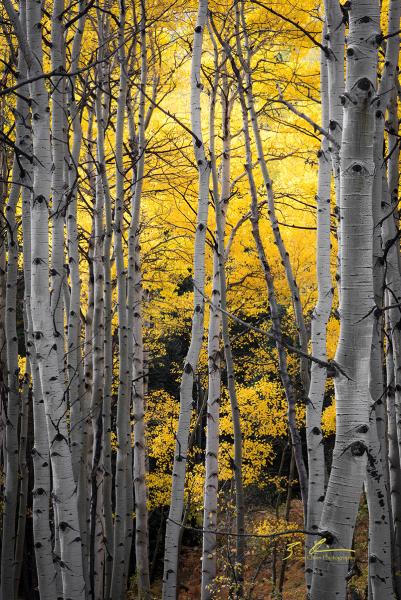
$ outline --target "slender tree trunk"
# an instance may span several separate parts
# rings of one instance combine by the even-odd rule
[[[128,456],[131,451],[129,375],[128,354],[128,328],[126,304],[127,292],[127,282],[122,240],[124,201],[123,144],[123,134],[125,119],[127,88],[126,61],[124,44],[125,10],[125,3],[120,0],[119,54],[120,70],[120,87],[117,110],[116,131],[116,194],[114,224],[115,251],[118,300],[119,377],[118,395],[117,406],[117,450],[115,488],[116,499],[115,506],[113,569],[111,588],[111,596],[113,600],[118,600],[125,592],[125,583],[129,566],[129,559],[132,539],[128,537],[128,526],[127,519],[132,519],[127,502],[127,488],[131,483],[132,474],[128,472]]]
[[[104,117],[102,103],[102,92],[98,89],[96,101],[97,142],[96,152],[97,156],[95,223],[95,237],[93,261],[94,285],[94,305],[92,329],[93,348],[92,357],[93,362],[92,369],[93,374],[91,404],[91,411],[93,438],[91,477],[91,520],[90,543],[90,581],[92,597],[97,600],[98,594],[102,594],[97,587],[103,581],[104,555],[102,508],[102,479],[101,466],[102,444],[102,412],[104,381],[104,270],[103,259],[104,225],[103,215],[104,211],[104,191],[102,173],[105,168],[104,149]],[[103,85],[100,78],[99,87]]]
[[[64,314],[63,289],[65,277],[64,270],[64,229],[66,206],[65,188],[69,185],[64,183],[64,170],[66,158],[67,144],[66,131],[65,76],[52,77],[51,111],[52,180],[51,191],[52,204],[51,211],[52,238],[51,251],[51,307],[55,340],[56,338],[60,377],[64,372]],[[65,57],[63,20],[64,0],[54,0],[51,22],[51,55],[52,69],[61,73],[65,72]],[[74,474],[75,476],[75,466],[73,462]],[[74,449],[72,455],[74,459]]]
[[[330,258],[331,252],[330,231],[331,209],[330,199],[331,191],[331,163],[327,138],[324,137],[318,154],[319,166],[318,176],[317,205],[317,232],[316,255],[318,298],[312,315],[311,328],[311,354],[325,362],[327,358],[326,343],[327,337],[327,325],[330,315],[334,290],[332,286]],[[308,456],[308,486],[307,531],[318,531],[326,488],[325,481],[326,477],[324,447],[321,425],[321,421],[327,376],[327,370],[314,362],[311,367],[310,385],[306,410],[306,436]],[[321,119],[322,127],[327,131],[329,122],[328,83],[327,61],[325,53],[321,50],[321,108],[322,112]],[[306,540],[305,551],[305,569],[307,589],[309,590],[311,583],[312,567],[309,551],[316,539],[310,535]],[[323,41],[327,28],[323,29]]]
[[[381,401],[384,395],[383,376],[382,318],[379,315],[374,324],[371,355],[370,360],[370,391],[371,401],[370,412],[368,454],[366,484],[367,498],[369,513],[369,582],[371,589],[372,600],[378,600],[384,598],[395,598],[393,586],[392,567],[392,543],[390,531],[391,525],[390,514],[384,472],[387,455],[382,452],[387,446],[382,447],[382,442],[378,434],[376,409],[378,401]]]
[[[199,173],[199,194],[195,240],[193,273],[194,289],[194,310],[192,322],[191,339],[181,380],[180,395],[180,413],[176,441],[173,470],[170,508],[166,531],[163,584],[163,600],[175,600],[177,593],[177,578],[180,525],[183,513],[184,501],[184,493],[190,420],[192,411],[192,395],[194,376],[202,344],[204,320],[205,242],[208,210],[209,182],[210,169],[206,156],[202,138],[200,97],[201,89],[200,79],[203,35],[206,22],[208,6],[207,0],[199,0],[198,13],[194,36],[191,73],[191,124],[194,137],[194,151]]]
[[[144,405],[145,383],[142,306],[143,296],[140,247],[140,212],[144,173],[146,145],[145,131],[146,127],[145,100],[147,76],[146,8],[145,0],[141,0],[140,36],[141,72],[139,95],[138,120],[137,162],[134,168],[133,183],[132,213],[129,234],[128,281],[128,310],[129,330],[132,336],[132,345],[130,349],[132,353],[132,388],[134,423],[134,466],[135,528],[135,554],[136,560],[138,592],[139,598],[147,599],[150,595],[148,518],[147,502],[146,459],[145,404]]]
[[[50,148],[50,129],[48,100],[44,79],[38,79],[29,85],[34,108],[32,121],[34,166],[33,193],[31,208],[31,254],[32,258],[31,281],[31,309],[34,341],[46,416],[52,470],[54,502],[57,506],[58,529],[56,534],[60,541],[60,563],[65,597],[78,600],[84,592],[84,583],[82,573],[81,539],[79,529],[76,488],[73,475],[71,455],[69,447],[66,417],[64,409],[64,386],[59,374],[57,341],[54,335],[50,303],[48,254],[49,250],[48,225],[52,164]],[[21,33],[21,23],[17,20],[12,8],[7,1],[7,10],[14,25],[24,56],[28,64],[30,77],[40,76],[43,71],[42,64],[43,58],[41,28],[41,6],[37,3],[29,3],[27,7],[27,31],[29,47],[26,40]]]
[[[203,600],[211,600],[213,593],[213,584],[217,570],[217,538],[213,532],[217,527],[218,495],[219,418],[221,391],[221,297],[219,248],[216,247],[213,254],[213,279],[208,332],[208,385],[205,469],[204,504],[203,527],[207,532],[203,534],[201,595]],[[230,194],[230,164],[231,144],[229,94],[227,79],[227,74],[223,72],[221,78],[222,137],[223,143],[223,149],[221,163],[221,193],[219,193],[218,177],[215,150],[215,107],[219,77],[217,48],[215,46],[215,67],[216,71],[210,99],[210,113],[209,140],[213,189],[213,196],[215,204],[215,211],[221,211],[221,226],[224,235],[226,223],[226,216]],[[223,269],[226,258],[223,238]]]
[[[276,214],[273,187],[266,162],[259,125],[259,121],[254,99],[251,60],[251,52],[244,11],[244,2],[236,3],[236,46],[241,65],[245,72],[245,81],[244,92],[246,96],[247,105],[257,152],[258,162],[262,175],[268,203],[268,214],[275,242],[284,268],[293,306],[298,333],[300,347],[303,352],[307,354],[308,342],[308,335],[305,323],[299,288],[294,275],[289,255],[284,244]],[[309,365],[307,359],[300,357],[300,371],[305,397],[309,388]],[[244,34],[245,58],[243,54],[240,39],[240,31]],[[307,487],[306,482],[302,482],[301,486]],[[297,466],[299,462],[296,457]]]
[[[16,537],[16,520],[18,497],[18,436],[20,405],[17,330],[16,318],[17,302],[18,256],[18,230],[16,218],[16,208],[21,188],[21,179],[20,166],[16,156],[13,163],[12,174],[12,182],[5,212],[7,228],[7,248],[8,252],[7,261],[6,284],[5,328],[7,356],[7,386],[8,392],[7,399],[5,453],[6,462],[5,467],[6,478],[4,492],[4,504],[2,533],[3,537],[1,561],[1,595],[6,598],[15,599],[16,593],[14,586],[14,557]],[[19,98],[16,107],[16,147],[26,147],[28,141],[25,137],[24,120],[28,114],[26,102]],[[22,60],[18,61],[22,69],[22,79],[26,76],[25,70],[21,64]]]

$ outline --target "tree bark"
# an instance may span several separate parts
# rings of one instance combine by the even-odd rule
[[[350,549],[366,466],[369,425],[369,365],[372,336],[373,281],[372,264],[372,208],[374,116],[371,100],[376,88],[376,75],[379,37],[379,4],[355,0],[349,10],[350,25],[348,38],[346,91],[344,97],[344,123],[341,150],[341,223],[340,256],[341,274],[340,315],[340,336],[335,360],[348,375],[337,373],[335,380],[337,419],[336,440],[331,471],[320,526],[329,550],[337,552],[340,559],[330,560],[332,552],[317,554],[315,559],[311,595],[312,600],[320,599],[345,598],[349,553],[340,549]]]
[[[201,90],[200,76],[201,66],[203,34],[206,23],[208,5],[207,0],[199,0],[197,20],[195,29],[192,56],[191,77],[191,125],[194,136],[194,154],[198,166],[199,184],[199,191],[193,267],[194,295],[194,310],[192,322],[191,339],[181,380],[180,395],[180,410],[173,469],[170,508],[166,529],[163,586],[163,600],[175,600],[177,593],[177,578],[180,526],[184,504],[184,493],[190,420],[192,411],[192,395],[194,376],[202,344],[204,320],[205,241],[207,224],[210,168],[206,158],[202,135],[200,98]]]

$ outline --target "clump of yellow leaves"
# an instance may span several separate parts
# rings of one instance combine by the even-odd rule
[[[256,484],[262,485],[270,482],[267,471],[267,466],[273,462],[275,454],[272,443],[275,439],[288,436],[287,413],[287,404],[281,385],[276,381],[270,381],[266,376],[249,387],[238,388],[238,401],[240,409],[243,440],[243,476],[245,485]],[[220,461],[219,480],[226,480],[232,478],[232,462],[233,452],[232,441],[233,431],[229,399],[224,395],[221,411],[220,427],[222,440],[220,446]],[[297,407],[297,418],[298,424],[302,424],[304,417],[304,407]]]
[[[322,430],[325,435],[331,435],[335,433],[336,425],[336,407],[334,399],[331,404],[323,411],[322,418]]]

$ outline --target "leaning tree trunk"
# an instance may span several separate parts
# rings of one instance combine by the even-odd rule
[[[170,507],[166,530],[163,584],[163,600],[175,600],[177,592],[177,578],[179,541],[184,502],[184,491],[187,459],[188,441],[192,408],[192,395],[194,376],[198,361],[203,339],[204,315],[205,245],[207,224],[210,168],[206,156],[202,137],[200,96],[201,92],[200,76],[203,35],[206,22],[208,6],[207,0],[199,0],[198,13],[194,36],[191,73],[191,121],[194,140],[194,150],[199,176],[199,193],[195,239],[193,274],[194,288],[194,310],[192,322],[191,339],[181,380],[180,395],[180,410],[173,469]]]
[[[241,73],[235,62],[231,49],[227,44],[223,45],[230,60],[238,85],[238,92],[241,108],[246,161],[246,172],[248,179],[251,198],[251,215],[252,233],[257,250],[259,260],[263,273],[268,293],[268,300],[271,313],[274,334],[278,351],[279,371],[287,399],[288,414],[288,424],[291,436],[299,479],[304,510],[304,520],[306,521],[307,492],[308,480],[302,452],[302,442],[296,422],[296,399],[295,390],[288,372],[287,359],[284,345],[281,342],[282,336],[281,323],[272,274],[262,240],[259,227],[259,210],[257,200],[257,190],[253,170],[251,141],[248,118],[248,108],[250,104],[254,100],[246,92]],[[236,42],[237,52],[243,64],[242,51],[239,35],[239,13],[237,7],[236,20]],[[249,93],[249,63],[247,67],[248,76],[246,88]],[[242,29],[245,30],[244,20]],[[292,284],[296,285],[294,279]],[[246,101],[248,98],[248,107]]]
[[[273,183],[270,177],[260,131],[258,113],[256,109],[253,88],[253,82],[251,60],[252,56],[244,10],[244,0],[236,4],[236,42],[237,52],[240,58],[241,65],[245,72],[245,82],[244,91],[247,102],[247,109],[250,119],[257,152],[258,162],[261,172],[266,194],[268,207],[268,215],[275,243],[280,254],[292,300],[300,347],[303,353],[307,354],[308,342],[308,333],[306,327],[299,288],[292,267],[291,261],[284,242],[276,214]],[[309,364],[304,355],[300,357],[300,372],[305,398],[309,389]],[[243,54],[240,39],[240,32],[244,34],[245,58]],[[299,462],[296,457],[297,466]]]
[[[348,41],[346,91],[344,98],[344,123],[341,150],[341,224],[340,255],[341,274],[340,315],[340,336],[335,360],[347,375],[337,372],[335,379],[335,390],[337,414],[337,428],[333,462],[320,525],[320,529],[330,552],[315,555],[311,595],[311,600],[345,598],[349,553],[366,469],[369,425],[369,364],[372,339],[373,276],[372,269],[372,189],[374,172],[373,151],[374,127],[374,111],[371,102],[375,90],[379,35],[379,7],[377,2],[366,3],[361,0],[355,0],[349,9],[350,25]],[[333,550],[338,560],[331,560]]]

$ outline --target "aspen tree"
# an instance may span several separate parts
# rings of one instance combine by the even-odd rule
[[[205,531],[203,535],[202,564],[202,579],[201,594],[203,599],[210,599],[212,595],[212,585],[216,576],[217,564],[217,541],[216,536],[213,532],[217,525],[218,495],[219,414],[221,391],[221,298],[220,269],[226,260],[225,250],[223,258],[219,261],[219,241],[213,253],[213,284],[210,308],[208,336],[208,387],[205,465],[204,506],[203,527]],[[227,74],[224,68],[221,77],[221,89],[220,96],[222,123],[222,133],[223,149],[221,163],[221,193],[219,187],[215,150],[215,107],[220,76],[218,65],[218,53],[215,41],[211,33],[212,41],[214,45],[214,59],[215,73],[210,97],[209,122],[209,147],[213,188],[213,196],[216,211],[221,211],[221,227],[224,233],[226,224],[226,215],[230,194],[230,165],[231,143],[229,93],[227,78]]]
[[[94,290],[94,305],[92,329],[93,335],[92,370],[93,374],[91,404],[91,412],[93,439],[91,474],[90,566],[91,592],[95,597],[103,591],[98,589],[98,585],[102,587],[104,562],[105,558],[103,538],[103,512],[101,460],[102,450],[102,412],[104,380],[104,289],[103,250],[105,193],[102,174],[105,167],[104,148],[104,112],[102,94],[101,90],[103,78],[99,76],[99,87],[95,101],[95,108],[97,129],[96,162],[96,194],[95,217],[95,238],[93,258]]]
[[[41,389],[45,406],[53,481],[53,493],[54,501],[57,505],[57,535],[60,541],[60,566],[62,575],[64,595],[72,599],[81,598],[84,591],[84,583],[82,573],[81,541],[79,530],[76,491],[72,470],[71,454],[68,443],[68,433],[63,401],[65,389],[59,375],[57,351],[57,344],[52,325],[49,288],[49,266],[48,262],[49,242],[48,219],[50,206],[52,161],[51,156],[48,96],[43,78],[43,54],[41,34],[41,5],[35,2],[27,4],[26,17],[26,26],[27,38],[24,34],[24,27],[10,2],[6,0],[5,6],[28,67],[28,74],[35,79],[30,85],[30,95],[34,100],[32,111],[33,159],[33,194],[31,206],[31,254],[32,258],[31,281],[31,310],[34,341],[39,370]]]
[[[81,296],[81,281],[79,269],[79,243],[77,198],[79,185],[79,163],[83,136],[81,122],[81,114],[75,98],[76,78],[73,74],[67,81],[66,91],[67,97],[66,102],[70,118],[73,137],[72,146],[67,157],[68,175],[68,194],[66,200],[67,248],[68,260],[68,269],[70,277],[70,298],[67,316],[67,363],[68,389],[70,416],[70,435],[74,477],[78,487],[78,504],[80,528],[82,543],[83,567],[86,589],[86,595],[89,590],[89,580],[87,554],[87,524],[88,516],[86,508],[87,488],[87,477],[86,466],[88,446],[88,437],[86,423],[89,417],[90,407],[86,397],[87,393],[84,380],[84,372],[81,372],[80,334],[81,330],[80,308]],[[83,14],[79,19],[77,29],[73,37],[70,72],[75,73],[78,68],[86,19],[85,6],[85,0],[80,0],[78,7]]]
[[[40,378],[33,337],[33,328],[30,307],[31,302],[30,283],[31,256],[30,209],[30,202],[24,202],[23,207],[22,221],[23,227],[23,244],[25,288],[24,296],[26,311],[27,329],[26,333],[27,343],[27,357],[31,366],[33,406],[34,444],[32,450],[34,473],[34,480],[32,493],[33,499],[33,534],[36,566],[38,577],[38,587],[41,600],[52,600],[57,597],[56,584],[56,573],[54,564],[50,524],[49,505],[51,492],[49,447],[44,403],[41,390]]]
[[[52,282],[51,293],[51,307],[55,337],[57,341],[57,350],[60,374],[64,372],[64,313],[63,288],[65,277],[64,268],[64,230],[66,207],[66,189],[69,185],[64,182],[64,169],[67,157],[66,119],[65,70],[65,55],[63,17],[64,7],[64,0],[54,0],[51,22],[51,54],[52,70],[62,74],[52,78],[51,107],[51,134],[52,166],[52,178],[51,195],[52,199],[51,218],[51,231],[52,235],[51,252],[51,266],[50,273]]]
[[[7,255],[5,324],[7,359],[7,390],[6,435],[5,440],[6,462],[5,467],[6,477],[4,493],[3,534],[3,539],[1,561],[1,593],[3,597],[15,598],[16,593],[14,586],[14,557],[16,537],[16,519],[18,496],[18,436],[20,405],[17,327],[16,320],[17,298],[18,258],[19,251],[18,242],[18,230],[16,216],[16,206],[20,195],[21,187],[24,177],[19,161],[19,157],[15,154],[12,171],[12,181],[5,212],[5,217],[7,225]],[[24,99],[18,98],[15,111],[16,125],[16,148],[29,149],[29,134],[26,130],[25,123],[28,117],[28,105]],[[19,57],[19,67],[22,79],[26,78],[26,71],[23,56]]]
[[[375,419],[377,404],[384,395],[382,376],[382,350],[381,337],[382,319],[381,310],[384,300],[384,282],[391,288],[395,298],[401,296],[401,280],[398,267],[396,271],[397,275],[392,282],[387,276],[387,270],[384,266],[383,248],[388,247],[389,224],[384,224],[388,216],[383,214],[383,204],[386,209],[392,202],[385,202],[389,195],[383,151],[385,114],[390,102],[394,85],[399,52],[399,37],[392,35],[399,28],[401,7],[398,2],[390,2],[388,17],[388,31],[391,36],[387,42],[384,66],[376,97],[373,102],[375,109],[375,126],[374,157],[375,169],[372,193],[373,237],[373,282],[375,301],[378,308],[374,312],[374,324],[371,357],[370,390],[372,399],[371,418],[369,433],[370,441],[367,470],[367,497],[369,510],[369,583],[373,599],[384,596],[393,597],[393,586],[391,570],[391,528],[389,505],[384,474],[387,458],[385,451],[387,447],[385,437],[380,438]],[[395,348],[398,341],[394,317],[394,313],[389,317],[393,328]],[[381,223],[385,239],[383,246]],[[398,347],[393,357],[397,361]],[[395,578],[399,588],[399,578]],[[388,274],[392,277],[391,268]]]
[[[399,249],[394,242],[398,235],[398,226],[397,222],[399,153],[398,137],[397,94],[396,90],[391,90],[388,117],[388,170],[386,176],[386,186],[387,192],[382,195],[383,208],[381,216],[382,222],[382,238],[386,295],[387,299],[384,305],[393,307],[386,311],[388,330],[388,343],[394,365],[391,392],[389,387],[387,403],[389,436],[389,466],[394,535],[394,558],[398,566],[401,560],[401,483],[398,468],[400,463],[401,439],[400,427],[401,403],[401,383],[400,379],[401,359],[401,338],[398,326],[400,314],[397,306],[401,298],[401,282]],[[396,578],[397,590],[401,585],[400,578]]]
[[[274,194],[265,156],[253,92],[253,82],[251,62],[252,56],[244,11],[244,1],[236,3],[236,47],[241,66],[244,70],[244,77],[245,83],[244,90],[247,102],[247,110],[248,110],[257,152],[258,163],[261,171],[268,203],[268,214],[275,242],[284,268],[294,310],[300,346],[301,350],[306,354],[308,343],[308,335],[305,323],[299,288],[293,272],[291,261],[283,240],[276,215]],[[303,387],[305,391],[309,389],[309,365],[304,356],[300,358],[300,370]],[[245,57],[242,49],[240,38],[240,30],[244,37]],[[301,485],[304,489],[306,495],[306,481],[302,481]]]
[[[132,354],[132,388],[134,427],[134,456],[133,473],[135,512],[135,553],[137,569],[138,593],[140,598],[147,599],[150,594],[149,559],[149,546],[146,471],[146,447],[144,389],[144,356],[142,307],[143,297],[140,246],[140,215],[146,153],[146,129],[151,113],[145,114],[146,89],[148,68],[146,28],[146,0],[140,0],[140,20],[139,24],[141,68],[140,75],[137,128],[137,144],[134,139],[135,135],[131,116],[130,136],[132,147],[136,146],[136,163],[133,170],[133,178],[131,210],[131,219],[129,231],[128,262],[128,310],[129,332],[132,342],[129,350]],[[149,107],[150,112],[154,107]]]
[[[20,402],[19,456],[18,455],[19,469],[18,526],[15,549],[15,568],[14,577],[15,583],[14,590],[17,595],[21,576],[24,551],[28,498],[29,468],[27,457],[28,429],[30,417],[31,389],[31,365],[28,351],[26,351],[25,371],[23,379]],[[28,303],[27,299],[30,295],[30,223],[29,218],[32,187],[32,162],[28,157],[32,156],[32,140],[31,117],[28,105],[25,100],[22,105],[23,109],[20,115],[23,135],[20,141],[21,147],[26,154],[19,158],[20,168],[22,215],[22,237],[23,241],[22,252],[24,280],[24,303],[23,317],[25,334],[24,338],[26,347],[28,349]],[[26,65],[22,53],[19,59],[20,65],[20,76],[26,77],[27,73]],[[22,86],[21,95],[24,99],[29,97],[29,91],[28,86]],[[25,3],[21,1],[20,8],[22,22],[25,22]],[[17,109],[21,101],[17,102]],[[45,467],[49,471],[48,463]],[[25,234],[28,238],[25,243]],[[28,218],[28,225],[25,223]]]
[[[368,576],[372,599],[395,598],[393,585],[392,566],[391,512],[389,510],[388,495],[386,487],[386,478],[384,474],[387,458],[385,440],[379,436],[380,424],[378,428],[377,419],[380,413],[378,403],[381,403],[384,395],[383,371],[382,318],[375,318],[374,324],[370,362],[370,392],[371,400],[369,426],[369,436],[366,484],[366,491],[369,514],[369,565]]]
[[[208,209],[209,183],[210,168],[206,156],[202,136],[200,99],[202,86],[200,78],[202,53],[203,34],[206,23],[208,6],[207,0],[199,0],[192,52],[191,79],[191,123],[194,145],[194,152],[199,174],[199,190],[194,252],[193,277],[194,287],[194,309],[191,332],[191,341],[186,358],[180,386],[180,413],[176,441],[173,470],[170,508],[166,529],[163,586],[163,600],[175,600],[176,596],[180,525],[183,514],[185,480],[189,432],[192,409],[192,392],[195,372],[202,344],[204,319],[205,244]]]
[[[251,197],[251,215],[252,233],[257,249],[259,261],[262,268],[268,293],[268,300],[274,328],[274,333],[277,337],[277,346],[279,353],[279,370],[286,396],[288,409],[288,421],[300,483],[305,519],[306,521],[307,491],[307,474],[302,454],[302,444],[295,417],[295,406],[296,402],[295,391],[288,373],[285,349],[280,340],[282,336],[281,324],[272,275],[259,230],[259,211],[257,201],[257,191],[253,171],[253,165],[248,115],[249,100],[245,88],[248,89],[249,83],[245,87],[242,75],[234,60],[231,48],[228,44],[223,44],[228,56],[237,81],[239,98],[241,107],[246,160],[246,169]],[[243,65],[244,61],[239,34],[240,14],[238,5],[236,11],[236,49]],[[241,31],[245,31],[244,25]],[[248,98],[248,107],[246,101]]]
[[[105,568],[104,597],[109,599],[111,583],[113,562],[113,528],[112,505],[112,489],[113,479],[111,459],[111,433],[112,429],[111,418],[112,385],[113,377],[113,357],[112,324],[113,313],[112,300],[111,262],[112,224],[112,212],[110,199],[106,197],[104,206],[105,222],[103,252],[104,287],[104,379],[102,413],[102,456],[101,460],[103,472],[103,513],[104,531],[103,538],[105,545]]]
[[[349,555],[362,486],[365,475],[369,426],[369,363],[372,338],[373,275],[372,264],[372,189],[374,172],[373,151],[374,127],[374,111],[371,101],[376,89],[376,76],[379,35],[379,5],[375,2],[368,3],[357,0],[349,8],[349,32],[347,50],[347,72],[344,99],[344,122],[341,149],[340,180],[341,184],[340,243],[341,292],[340,297],[340,336],[335,360],[347,374],[337,373],[335,380],[337,419],[336,439],[332,467],[321,519],[320,530],[330,550],[345,554],[343,560],[330,560],[325,554],[315,557],[311,594],[312,599],[345,597]]]
[[[129,368],[128,361],[128,328],[126,304],[127,300],[127,279],[122,242],[122,236],[124,201],[123,144],[123,134],[126,109],[127,83],[124,27],[125,27],[126,10],[124,0],[120,0],[119,49],[120,77],[116,124],[116,192],[114,222],[114,245],[116,261],[116,270],[118,297],[118,307],[119,377],[117,408],[117,452],[115,486],[116,500],[115,507],[113,569],[111,585],[111,596],[114,600],[118,600],[125,592],[125,584],[132,539],[128,537],[127,518],[132,519],[127,502],[127,489],[132,483],[132,474],[128,470],[128,455],[131,451],[130,422]]]
[[[311,354],[320,359],[326,361],[327,357],[326,345],[327,337],[327,325],[330,315],[332,305],[333,293],[330,264],[331,245],[330,240],[330,225],[331,207],[330,202],[331,164],[328,139],[324,136],[318,154],[318,186],[316,198],[317,206],[317,230],[316,259],[318,298],[312,315],[311,330]],[[325,462],[323,438],[321,427],[321,421],[327,375],[327,370],[314,362],[311,367],[310,385],[306,410],[306,436],[308,456],[308,483],[307,530],[313,532],[318,530],[325,493]],[[321,123],[323,128],[327,131],[329,123],[328,72],[327,58],[325,52],[321,50],[320,67]],[[311,536],[306,539],[306,566],[305,570],[307,587],[309,589],[311,581],[312,566],[308,554],[311,547],[316,540]],[[323,32],[323,40],[327,31],[325,26]]]
[[[30,205],[33,187],[32,170],[32,164],[25,163],[25,184],[22,188],[22,215],[23,249],[24,292],[25,314],[24,318],[26,347],[27,373],[31,375],[32,381],[33,413],[34,441],[31,453],[33,461],[34,475],[32,494],[33,501],[32,512],[34,548],[40,598],[46,600],[50,600],[56,597],[55,575],[49,517],[49,505],[51,492],[49,447],[45,411],[33,337],[33,328],[31,314],[31,223]],[[25,124],[28,147],[28,154],[32,154],[32,135],[30,114],[26,114],[25,119]],[[25,30],[26,10],[25,2],[20,2],[20,19]],[[29,90],[23,88],[20,96],[29,96]],[[16,586],[18,580],[16,572]],[[27,74],[21,71],[22,76]]]

